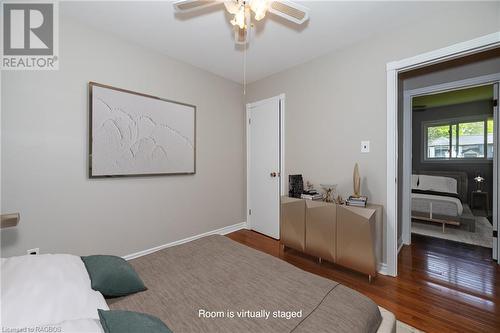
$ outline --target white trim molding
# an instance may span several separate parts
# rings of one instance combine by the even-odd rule
[[[123,256],[123,259],[128,260],[134,259],[140,257],[162,250],[166,248],[174,246],[193,241],[200,238],[211,235],[224,235],[243,229],[247,229],[247,225],[245,221],[241,223],[235,224],[200,234],[192,236],[179,240],[168,243],[127,255]]]
[[[387,232],[386,236],[387,270],[388,275],[397,276],[397,233],[397,218],[398,214],[397,209],[397,182],[399,181],[397,171],[398,153],[398,129],[397,125],[398,115],[398,79],[399,73],[413,69],[418,68],[488,50],[500,46],[500,31],[491,34],[436,50],[418,55],[413,57],[387,63],[386,67],[387,71],[387,205],[386,209],[387,215]]]
[[[386,220],[387,224],[386,233],[386,250],[387,256],[386,275],[397,276],[397,242],[398,238],[397,233],[397,181],[397,154],[398,150],[397,111],[398,74],[395,70],[387,71],[387,104],[388,108],[387,121],[387,195]],[[391,106],[395,108],[390,110]]]
[[[398,255],[399,253],[405,244],[403,242],[398,246],[397,253],[398,251]]]
[[[401,60],[387,63],[386,69],[389,71],[395,70],[397,71],[413,69],[422,66],[426,66],[455,58],[459,58],[471,54],[485,51],[497,47],[500,41],[500,31],[467,41],[459,43],[446,47]]]
[[[387,268],[387,264],[383,263],[379,263],[378,268],[378,273],[382,275],[391,275],[388,272]]]

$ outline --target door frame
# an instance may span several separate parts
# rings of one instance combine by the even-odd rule
[[[464,89],[476,86],[489,85],[494,85],[500,82],[500,72],[494,74],[481,76],[462,80],[449,82],[410,90],[404,91],[403,132],[403,143],[404,147],[403,162],[403,175],[401,176],[403,184],[402,199],[402,243],[405,245],[411,245],[411,193],[412,161],[412,122],[412,98],[419,96],[433,94],[449,91]],[[498,112],[494,112],[494,139],[493,178],[493,217],[496,221],[498,227],[498,211],[496,205],[499,190],[497,180],[498,167],[500,162],[500,157],[497,153],[498,140],[499,136],[497,123],[498,119]],[[497,244],[493,244],[493,259],[497,259]]]
[[[283,92],[282,94],[269,98],[249,103],[247,103],[245,111],[246,115],[245,119],[246,123],[246,217],[247,229],[251,229],[252,224],[250,210],[251,205],[250,198],[250,175],[249,171],[250,167],[250,136],[251,134],[250,117],[249,109],[256,106],[273,101],[278,101],[280,110],[279,113],[280,121],[279,119],[280,143],[280,152],[279,150],[280,158],[279,172],[280,194],[281,196],[285,195],[285,182],[283,182],[285,166],[285,95]]]
[[[398,253],[397,244],[398,240],[397,219],[398,213],[397,209],[398,165],[398,81],[399,73],[414,69],[484,51],[500,46],[500,31],[488,35],[415,56],[397,61],[386,63],[387,79],[387,163],[386,222],[387,226],[386,231],[386,246],[387,262],[382,269],[382,273],[393,276],[397,276],[397,259]]]

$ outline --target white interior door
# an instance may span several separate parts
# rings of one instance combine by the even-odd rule
[[[248,210],[247,221],[251,229],[279,240],[280,183],[280,155],[280,133],[281,129],[280,122],[280,113],[281,97],[275,97],[247,105],[247,175],[247,196]]]
[[[494,146],[493,167],[493,208],[493,244],[492,248],[493,252],[493,259],[498,260],[499,251],[500,247],[500,243],[497,235],[498,231],[498,220],[500,215],[499,198],[499,193],[500,167],[499,165],[500,161],[499,146],[500,148],[499,111],[498,101],[500,92],[499,83],[494,83],[494,108],[493,112],[494,116],[494,137],[493,142]]]

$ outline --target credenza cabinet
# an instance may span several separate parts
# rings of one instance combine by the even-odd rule
[[[378,265],[382,256],[382,230],[383,206],[370,204],[365,207],[359,207],[340,205],[318,201],[292,198],[283,196],[281,200],[280,229],[280,242],[283,247],[288,247],[318,257],[320,261],[324,259],[348,268],[367,274],[370,278],[377,275]]]

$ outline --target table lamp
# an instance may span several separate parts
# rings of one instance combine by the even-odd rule
[[[476,190],[477,192],[481,192],[482,191],[481,186],[482,188],[482,183],[483,183],[485,179],[479,175],[478,176],[474,178],[474,180],[476,183]]]

